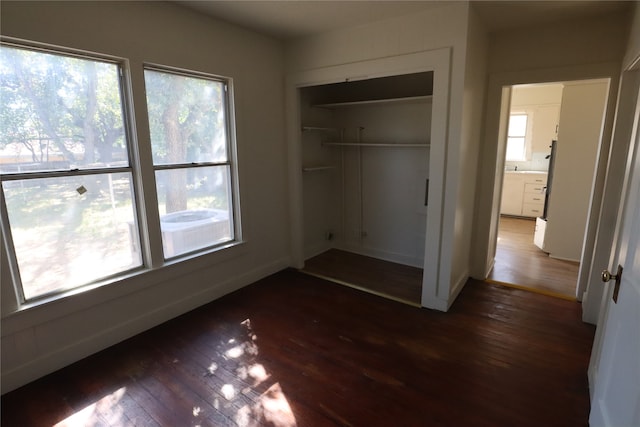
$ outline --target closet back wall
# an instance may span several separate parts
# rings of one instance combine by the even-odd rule
[[[429,151],[427,147],[364,147],[344,147],[345,160],[344,175],[345,200],[344,237],[342,248],[350,251],[422,268],[424,258],[426,223],[426,181],[428,177]],[[423,101],[417,103],[365,104],[361,106],[336,110],[336,122],[338,126],[346,129],[345,136],[346,140],[354,140],[356,129],[361,126],[361,141],[385,144],[424,144],[429,140],[431,109],[431,102]]]
[[[431,96],[434,74],[427,72],[308,87],[300,90],[302,130],[303,196],[304,210],[304,251],[306,260],[333,247],[365,255],[422,268],[424,262],[427,209],[425,205],[427,187],[431,122]]]

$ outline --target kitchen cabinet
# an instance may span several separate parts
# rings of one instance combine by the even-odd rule
[[[501,214],[519,216],[522,214],[522,206],[524,194],[524,176],[520,174],[515,174],[505,173],[503,184],[501,210]]]
[[[501,208],[501,214],[534,218],[542,215],[544,210],[544,198],[547,179],[547,173],[534,171],[507,171],[504,175]]]

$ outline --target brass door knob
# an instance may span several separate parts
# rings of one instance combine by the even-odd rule
[[[603,282],[608,282],[613,279],[613,280],[617,280],[618,278],[618,276],[617,275],[613,275],[607,270],[603,270],[601,274],[601,278]]]
[[[602,281],[606,283],[614,279],[615,283],[612,297],[613,301],[617,303],[621,282],[622,275],[623,271],[623,268],[620,264],[615,275],[612,274],[606,269],[602,271],[601,276]]]

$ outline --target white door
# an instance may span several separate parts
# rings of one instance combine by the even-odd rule
[[[612,301],[614,279],[609,282],[601,320],[591,356],[594,362],[595,376],[591,385],[592,389],[591,413],[589,421],[591,427],[625,427],[640,426],[640,169],[639,140],[640,102],[636,107],[628,163],[619,167],[628,167],[623,191],[623,200],[616,230],[617,237],[609,269],[614,275],[619,263],[624,268],[620,284],[617,304]]]

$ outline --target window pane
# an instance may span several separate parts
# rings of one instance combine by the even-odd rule
[[[227,147],[227,136],[224,99],[224,86],[223,82],[150,70],[145,70],[145,80],[153,158],[154,164],[179,164],[197,162],[224,162],[228,160]]]
[[[15,172],[99,168],[114,165],[128,165],[118,66],[114,64],[5,46],[0,46],[0,172],[7,173]]]
[[[233,240],[233,221],[230,184],[228,178],[230,171],[229,165],[156,171],[156,177],[164,254],[166,259],[185,253]]]
[[[6,181],[2,182],[16,255],[26,299],[52,292],[76,287],[141,265],[140,245],[132,200],[132,178],[130,173],[119,173],[69,177]]]
[[[509,121],[508,132],[508,136],[513,137],[524,137],[526,134],[527,119],[527,115],[522,114],[518,115],[511,115]]]
[[[507,144],[506,161],[522,161],[526,160],[525,151],[525,137],[509,137],[507,140]]]

